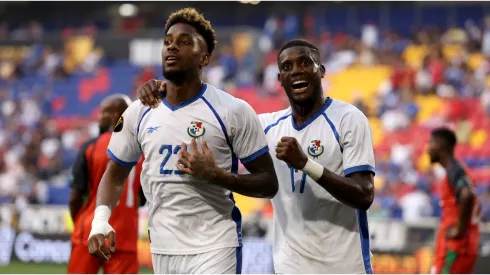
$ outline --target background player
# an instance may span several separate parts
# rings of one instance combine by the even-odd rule
[[[138,101],[132,104],[121,118],[121,130],[112,135],[108,153],[112,159],[104,175],[99,192],[89,244],[89,251],[103,259],[111,255],[103,240],[112,230],[107,222],[119,194],[118,190],[141,155],[145,154],[144,170],[142,174],[143,189],[149,202],[149,233],[154,271],[160,273],[239,273],[241,264],[241,214],[235,206],[231,190],[248,196],[272,198],[278,190],[277,180],[265,137],[258,118],[252,108],[245,102],[201,81],[202,68],[207,65],[216,44],[215,33],[208,21],[194,9],[183,9],[172,14],[167,21],[162,56],[164,76],[168,81],[162,103],[152,110]],[[236,175],[239,159],[251,173],[250,175]],[[148,81],[141,89],[159,91],[155,81]],[[202,153],[198,148],[197,141],[202,144]]]
[[[369,237],[366,211],[373,202],[374,194],[373,178],[375,161],[369,122],[362,112],[350,104],[324,97],[321,81],[326,71],[321,64],[318,49],[309,42],[302,40],[293,40],[282,46],[277,59],[280,72],[278,78],[289,99],[291,107],[279,112],[259,115],[270,147],[276,147],[276,157],[274,163],[280,186],[278,193],[272,200],[274,208],[274,270],[279,273],[372,273],[370,260]],[[154,105],[159,95],[148,91],[140,91],[139,95],[145,104]]]
[[[436,239],[434,272],[438,274],[442,273],[463,274],[471,274],[477,257],[479,241],[479,217],[480,211],[472,180],[467,171],[454,156],[454,151],[457,141],[455,133],[447,128],[439,128],[432,132],[428,150],[429,155],[432,163],[438,163],[443,166],[446,171],[446,176],[441,185],[441,206],[442,212],[439,232]]]
[[[107,98],[101,103],[99,120],[100,136],[85,143],[81,148],[76,162],[73,167],[70,199],[69,206],[75,229],[72,238],[72,250],[67,273],[97,273],[102,266],[104,273],[137,273],[139,269],[137,258],[138,210],[138,195],[141,191],[139,177],[141,170],[141,162],[133,169],[123,189],[121,198],[109,222],[117,231],[125,236],[117,242],[116,251],[108,262],[103,262],[87,253],[87,243],[96,203],[96,196],[99,184],[105,170],[110,160],[106,153],[112,132],[120,130],[121,124],[116,125],[121,115],[132,102],[126,95],[114,95]],[[84,196],[88,197],[84,203]],[[140,202],[144,204],[144,198]]]

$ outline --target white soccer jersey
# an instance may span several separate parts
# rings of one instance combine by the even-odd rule
[[[123,115],[123,126],[121,132],[114,132],[109,145],[108,154],[118,164],[127,166],[134,165],[143,153],[145,158],[141,178],[142,187],[149,204],[149,232],[151,252],[156,254],[175,255],[186,255],[202,253],[221,248],[241,246],[241,216],[230,191],[182,173],[175,167],[182,141],[187,145],[187,150],[191,151],[190,143],[192,138],[196,138],[200,141],[206,140],[215,157],[217,165],[226,171],[236,173],[238,166],[238,158],[244,164],[268,152],[266,139],[257,115],[247,103],[228,94],[210,85],[203,84],[201,92],[194,98],[175,107],[165,100],[155,109],[143,106],[139,100],[131,104]]]
[[[341,203],[317,183],[301,171],[296,171],[274,156],[273,160],[279,182],[279,191],[272,201],[274,209],[274,265],[276,273],[371,273],[369,237],[366,211],[355,209]],[[300,126],[295,125],[290,108],[279,112],[259,115],[270,148],[274,148],[282,137],[287,136],[296,138],[306,155],[338,175],[346,175],[360,171],[374,171],[375,165],[370,124],[364,114],[352,105],[328,98],[322,109]]]

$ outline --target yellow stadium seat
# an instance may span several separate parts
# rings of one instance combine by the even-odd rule
[[[462,48],[460,45],[456,44],[451,44],[449,45],[444,45],[442,49],[442,52],[445,59],[449,62],[460,52],[461,52]]]
[[[442,102],[440,98],[434,95],[430,95],[432,96],[417,96],[415,99],[416,104],[420,107],[419,111],[418,116],[417,118],[419,122],[424,122],[428,119],[435,113],[439,110],[442,105]]]
[[[375,190],[379,190],[383,188],[385,184],[385,180],[384,177],[376,175],[378,176],[374,177],[374,184]]]
[[[487,133],[483,129],[479,129],[481,130],[473,131],[470,136],[469,143],[470,144],[472,148],[477,149],[481,148],[486,142],[487,138]]]
[[[473,71],[480,67],[484,61],[485,58],[483,54],[481,53],[473,53],[475,54],[471,54],[468,59],[467,62],[468,67]]]
[[[405,50],[403,54],[403,58],[408,65],[413,68],[418,69],[421,67],[424,57],[428,54],[428,50],[426,46],[418,45],[409,45]]]
[[[375,147],[379,145],[382,140],[383,136],[383,132],[382,123],[380,119],[375,117],[370,117],[369,120],[370,124],[372,129],[373,143]]]
[[[425,154],[425,150],[424,149],[424,153],[420,155],[420,156],[418,159],[417,164],[416,164],[419,171],[427,171],[430,167],[431,165],[429,156],[426,152]]]
[[[248,215],[261,209],[262,208],[262,204],[260,199],[252,198],[235,193],[233,194],[236,204],[240,210],[240,211],[244,217]]]
[[[352,103],[354,92],[360,92],[361,95],[365,103],[369,106],[373,102],[373,98],[376,94],[382,81],[383,81],[390,77],[392,69],[386,66],[367,67],[361,66],[354,66],[344,70],[336,74],[332,74],[327,76],[328,81],[330,85],[326,93],[333,98],[347,102]]]

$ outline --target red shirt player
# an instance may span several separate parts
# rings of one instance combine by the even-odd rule
[[[444,128],[433,130],[431,137],[428,151],[432,163],[439,163],[445,168],[447,176],[442,183],[441,198],[441,203],[442,213],[439,231],[437,235],[435,250],[435,254],[434,273],[441,274],[471,274],[477,257],[479,241],[479,219],[480,209],[474,189],[473,182],[468,172],[454,157],[453,153],[457,142],[455,134],[451,130]]]
[[[131,102],[128,97],[116,95],[109,97],[102,102],[99,123],[101,134],[98,138],[90,140],[82,146],[76,162],[73,167],[70,201],[70,211],[75,227],[72,237],[72,250],[67,273],[87,273],[96,274],[101,266],[105,274],[138,273],[139,269],[137,258],[138,216],[138,208],[141,203],[139,199],[141,193],[140,177],[142,160],[134,167],[125,184],[120,199],[111,216],[109,222],[118,234],[119,238],[116,243],[116,252],[112,254],[110,260],[104,262],[89,254],[88,247],[88,240],[95,209],[98,187],[110,159],[106,154],[112,131],[117,131],[116,122]],[[87,201],[82,201],[85,196]]]

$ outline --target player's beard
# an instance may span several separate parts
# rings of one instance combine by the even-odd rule
[[[173,83],[178,86],[182,86],[184,83],[187,77],[187,72],[184,70],[167,71],[166,72],[165,67],[163,67],[163,77],[167,80]]]

